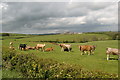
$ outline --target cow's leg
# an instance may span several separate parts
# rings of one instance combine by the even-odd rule
[[[109,60],[110,55],[108,53],[107,56],[107,60]]]
[[[25,51],[25,48],[22,49]]]
[[[81,55],[83,55],[83,52],[81,52]]]
[[[68,48],[69,53],[70,52],[70,48]]]
[[[88,55],[90,55],[90,51],[86,51]]]
[[[22,47],[20,47],[20,50],[22,50]]]
[[[44,53],[44,49],[43,47],[43,51]]]
[[[36,50],[38,50],[38,47],[36,47]]]
[[[70,52],[70,49],[68,47],[68,52]]]
[[[43,51],[43,48],[41,46],[41,51]]]
[[[81,54],[82,56],[84,53],[84,51],[82,51]]]
[[[64,48],[62,46],[61,51],[64,51]]]
[[[90,55],[90,51],[88,51],[88,55]]]
[[[92,55],[94,55],[94,51],[92,51]]]
[[[41,49],[42,52],[43,50],[43,48],[39,48]]]
[[[85,54],[87,54],[87,51],[84,51]]]
[[[24,47],[24,51],[26,51],[26,47]]]
[[[40,48],[42,52],[43,50],[42,46],[41,48]]]
[[[42,49],[44,53],[44,46]]]
[[[20,50],[22,50],[22,47],[20,47]]]
[[[120,60],[120,55],[118,55],[118,60]]]
[[[91,49],[88,54],[89,55],[91,55]]]
[[[35,49],[40,50],[39,46],[38,48]]]

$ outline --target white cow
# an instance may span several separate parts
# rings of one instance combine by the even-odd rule
[[[109,60],[110,55],[118,55],[119,60],[120,58],[120,49],[112,48],[106,48],[107,60]]]
[[[61,51],[69,51],[70,52],[72,48],[70,44],[59,44],[60,48],[61,46]]]
[[[37,50],[42,49],[40,50],[44,52],[45,50],[45,44],[37,44],[36,47]]]

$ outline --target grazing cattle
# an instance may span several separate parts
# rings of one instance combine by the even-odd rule
[[[44,52],[45,50],[45,44],[37,44],[36,47],[37,50],[42,49],[40,50]]]
[[[26,46],[26,50],[33,50],[37,47]]]
[[[13,42],[8,43],[11,45],[13,45]]]
[[[69,53],[72,49],[71,45],[67,44],[59,44],[60,48],[61,46],[61,51],[69,51]]]
[[[12,50],[14,50],[16,49],[12,46],[8,47]]]
[[[8,43],[10,44],[10,47],[8,47],[12,50],[16,50],[15,49],[13,46],[13,42]]]
[[[13,42],[11,42],[9,43],[11,48],[13,47]]]
[[[63,48],[65,49],[63,50],[68,52],[69,50],[68,48]],[[70,48],[70,50],[71,52],[72,48]]]
[[[93,45],[82,45],[80,46],[79,47],[80,51],[82,51],[81,55],[83,55],[85,51],[88,51],[90,53],[87,55],[91,55],[92,51],[93,53],[96,47]]]
[[[53,50],[52,46],[51,48],[46,48],[45,51],[53,51]]]
[[[110,55],[118,55],[118,58],[120,58],[120,49],[112,48],[106,48],[106,50],[107,60],[109,60]]]
[[[26,45],[28,44],[20,44],[19,47],[20,50],[26,50]]]

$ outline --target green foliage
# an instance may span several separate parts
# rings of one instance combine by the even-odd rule
[[[24,77],[29,78],[41,78],[45,79],[50,78],[115,78],[118,76],[116,75],[110,74],[99,71],[89,71],[82,68],[77,65],[73,65],[62,63],[60,63],[51,59],[45,59],[39,58],[33,54],[25,54],[21,53],[17,54],[17,53],[13,51],[9,51],[9,50],[5,48],[6,49],[2,49],[7,51],[3,51],[4,57],[3,56],[3,61],[6,62],[7,61],[11,65],[9,69],[13,71],[15,71],[15,70],[22,73],[23,76],[24,74]],[[9,65],[6,65],[6,63],[3,64],[4,68],[5,67]]]
[[[9,62],[12,58],[16,56],[16,51],[14,50],[12,50],[3,46],[2,51],[2,60],[3,58],[2,62],[3,60],[2,64],[3,62],[3,67],[7,68],[7,69],[11,68],[11,63]]]
[[[3,46],[2,49],[2,57],[4,61],[8,61],[12,59],[16,54],[16,51],[14,50],[12,50]]]

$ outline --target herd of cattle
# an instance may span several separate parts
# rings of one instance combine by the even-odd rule
[[[34,49],[38,50],[42,49],[40,50],[44,52],[45,51],[53,51],[53,50],[52,46],[51,48],[47,48],[45,49],[46,44],[37,44],[35,47],[27,46],[27,44],[20,44],[18,47],[18,49],[23,50],[36,50]],[[96,46],[94,45],[79,45],[78,47],[81,52],[82,52],[81,55],[82,55],[87,52],[89,56],[90,55],[93,54],[96,48]],[[112,48],[106,48],[107,61],[108,59],[109,61],[110,55],[118,55],[119,60],[120,58],[120,49]],[[71,52],[72,48],[73,47],[69,44],[60,44],[52,43],[61,47],[61,51],[66,51]],[[10,47],[9,48],[14,50],[15,48],[13,46],[13,42],[10,42]]]

